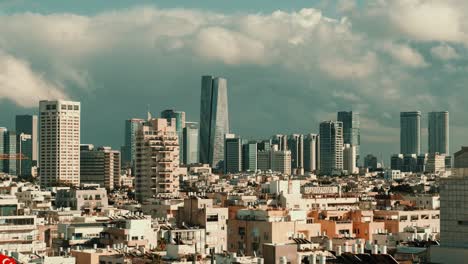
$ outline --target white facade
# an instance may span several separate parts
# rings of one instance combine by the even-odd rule
[[[271,170],[276,172],[280,172],[287,175],[291,174],[291,152],[289,151],[282,151],[272,150],[271,153]]]
[[[357,159],[356,152],[356,146],[353,146],[349,144],[345,144],[343,152],[343,160],[344,170],[346,170],[348,174],[354,174],[358,173],[358,169],[356,165],[356,157]]]
[[[59,182],[79,186],[80,182],[80,103],[76,102],[59,100],[57,101],[40,101],[39,108],[40,117],[39,121],[40,141],[39,161],[40,173],[40,183],[42,187],[54,185]]]

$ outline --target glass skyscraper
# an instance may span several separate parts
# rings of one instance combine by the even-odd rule
[[[4,127],[0,127],[0,155],[2,155],[2,156],[6,154],[6,142],[5,142],[8,130]],[[0,172],[6,172],[5,169],[5,164],[6,160],[0,160]]]
[[[16,149],[16,153],[22,155],[21,159],[16,159],[17,172],[20,177],[28,178],[32,176],[32,167],[34,161],[30,158],[33,151],[33,145],[32,136],[24,133],[22,133],[17,135]]]
[[[257,147],[257,142],[253,141],[246,143],[243,146],[243,171],[257,171],[257,164],[258,156],[257,151],[258,145]]]
[[[125,120],[125,126],[124,145],[121,149],[122,161],[122,167],[128,168],[133,167],[136,155],[136,135],[138,131],[144,123],[144,119],[140,119],[132,118],[134,119]]]
[[[202,76],[201,85],[200,127],[200,139],[199,143],[200,159],[201,163],[209,164],[214,168],[220,169],[224,167],[222,164],[224,157],[224,135],[229,133],[228,97],[227,92],[227,83],[226,79],[212,76]]]
[[[420,154],[420,127],[421,111],[413,111],[411,112],[400,112],[400,150],[401,154],[416,154],[416,155]]]
[[[199,128],[198,123],[194,122],[187,122],[185,123],[185,127],[183,130],[183,143],[184,147],[183,160],[184,164],[193,164],[198,163],[199,149],[198,145],[199,135]]]
[[[343,123],[338,121],[325,121],[320,123],[320,174],[325,175],[338,175],[342,173],[343,167]]]
[[[433,154],[437,153],[442,154],[449,155],[449,112],[445,111],[440,112],[430,112],[428,115],[428,153]]]
[[[337,120],[343,123],[343,144],[349,144],[356,147],[356,156],[359,160],[360,148],[360,117],[359,113],[351,111],[340,111],[337,115]]]
[[[35,115],[17,115],[15,121],[15,130],[18,135],[26,134],[31,136],[31,142],[32,146],[30,151],[23,151],[23,155],[28,157],[29,160],[34,164],[36,164],[38,159],[38,117]]]
[[[303,135],[299,134],[294,134],[289,137],[287,142],[288,148],[291,152],[291,168],[294,169],[304,168],[304,139]]]
[[[183,130],[185,127],[186,122],[185,121],[185,112],[181,111],[177,111],[170,109],[169,110],[165,110],[161,112],[161,117],[167,119],[169,123],[173,119],[175,119],[176,130],[178,137],[179,145],[179,149],[180,153],[179,154],[181,164],[185,161],[183,160],[184,154],[183,134]]]

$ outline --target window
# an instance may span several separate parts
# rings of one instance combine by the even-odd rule
[[[79,110],[79,106],[77,105],[75,105],[74,108],[74,110]]]
[[[61,105],[61,110],[66,110],[67,108],[67,106],[65,105]]]
[[[138,236],[132,236],[132,240],[138,240]]]
[[[245,228],[243,227],[239,227],[238,232],[239,235],[244,236],[245,234]]]

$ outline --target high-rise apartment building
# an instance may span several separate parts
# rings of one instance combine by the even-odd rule
[[[160,118],[152,119],[145,123],[137,133],[135,169],[136,195],[137,199],[141,202],[149,198],[159,195],[168,196],[177,195],[179,191],[179,150],[177,133],[175,124],[168,123],[166,119]]]
[[[161,116],[162,118],[166,118],[169,122],[175,122],[177,135],[178,135],[179,147],[179,152],[180,162],[183,163],[184,149],[185,149],[183,139],[183,131],[185,127],[186,123],[186,116],[185,112],[181,111],[176,111],[172,109],[168,109],[170,110],[165,110],[161,112]]]
[[[343,167],[343,126],[342,122],[336,121],[325,121],[320,123],[320,173],[323,175],[337,175],[342,173]]]
[[[33,146],[32,135],[22,133],[17,135],[16,142],[16,154],[18,155],[18,159],[16,161],[16,168],[18,176],[22,178],[30,178],[32,175],[32,169],[34,161],[32,160]]]
[[[449,112],[445,111],[440,112],[430,112],[428,115],[428,153],[433,154],[437,153],[442,154],[449,155]]]
[[[242,161],[243,167],[243,171],[253,171],[253,172],[257,171],[258,156],[257,152],[258,146],[257,147],[257,142],[253,141],[250,141],[250,142],[243,144],[243,156],[243,163]]]
[[[35,115],[17,115],[15,121],[15,130],[18,135],[22,134],[26,134],[31,136],[31,140],[32,146],[30,153],[28,152],[23,152],[23,155],[28,157],[32,164],[36,166],[38,159],[38,117]]]
[[[40,126],[39,153],[40,183],[42,187],[52,186],[59,183],[64,183],[76,186],[80,185],[80,103],[76,102],[59,100],[53,101],[45,101],[40,101],[39,108],[39,128]]]
[[[421,111],[414,111],[410,112],[400,112],[400,153],[405,155],[406,154],[414,154],[418,155],[420,152],[420,129]]]
[[[199,146],[198,142],[199,138],[199,127],[197,122],[186,122],[183,131],[183,144],[184,148],[183,157],[183,163],[186,164],[193,164],[198,163],[199,159]]]
[[[108,190],[112,190],[119,185],[120,170],[121,164],[120,155],[120,151],[112,150],[111,147],[100,147],[96,149],[90,144],[80,146],[80,170],[81,174],[80,181],[82,183],[89,183],[98,184]]]
[[[121,156],[122,167],[127,168],[133,168],[134,166],[136,155],[136,137],[137,133],[144,123],[144,119],[132,118],[134,119],[125,120],[124,145],[121,149],[121,153],[122,157]]]
[[[233,134],[226,134],[225,139],[225,146],[224,169],[225,173],[237,173],[241,172],[243,167],[242,164],[242,139]]]
[[[319,145],[320,147],[319,140],[319,136],[316,134],[309,134],[305,136],[304,141],[304,170],[307,172],[314,172],[318,169],[317,167],[319,159],[318,160],[319,154]]]
[[[227,81],[223,78],[213,78],[213,76],[202,76],[201,87],[200,127],[200,139],[199,143],[200,159],[201,163],[209,164],[214,168],[223,168],[222,163],[224,156],[224,142],[225,134],[229,134],[228,94],[227,96]]]
[[[360,117],[359,113],[351,111],[341,111],[337,113],[337,120],[343,123],[343,144],[349,144],[356,147],[356,155],[358,159],[360,155]]]
[[[304,168],[304,136],[300,134],[292,134],[288,139],[288,148],[291,152],[291,168],[295,170]]]

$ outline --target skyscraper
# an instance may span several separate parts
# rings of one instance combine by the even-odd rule
[[[125,120],[125,126],[124,145],[121,149],[121,155],[122,155],[121,159],[122,167],[129,168],[133,168],[134,166],[136,155],[136,136],[138,131],[144,123],[143,119],[132,118],[134,119]]]
[[[364,168],[369,168],[371,170],[375,170],[377,169],[377,165],[378,161],[377,157],[371,154],[369,154],[365,156],[364,161]]]
[[[242,171],[242,139],[233,134],[226,134],[225,139],[225,146],[224,169],[225,173],[238,173]]]
[[[400,150],[401,154],[416,154],[416,155],[420,154],[420,127],[421,111],[413,111],[411,112],[400,112]]]
[[[170,124],[165,118],[158,118],[147,121],[137,133],[136,156],[138,157],[135,161],[135,188],[137,200],[141,202],[147,199],[158,195],[167,196],[177,195],[179,191],[179,149],[175,124]]]
[[[5,150],[6,143],[5,141],[8,130],[8,129],[4,127],[0,127],[0,155],[4,156],[6,155]],[[0,160],[0,172],[6,172],[5,169],[5,164],[6,160]]]
[[[200,163],[208,163],[214,168],[222,168],[222,161],[224,157],[224,142],[225,134],[229,134],[228,94],[227,96],[227,81],[223,78],[214,78],[211,76],[202,76],[201,87],[200,127],[200,139],[199,143],[200,159]]]
[[[39,117],[40,137],[39,156],[40,178],[40,185],[43,187],[51,186],[60,183],[65,183],[77,186],[80,184],[80,103],[76,102],[59,100],[53,101],[45,101],[40,101],[39,107],[40,119]]]
[[[344,144],[343,155],[343,169],[349,174],[347,175],[359,173],[358,172],[356,164],[356,146],[354,146],[350,144]]]
[[[304,170],[307,172],[313,172],[317,170],[318,159],[319,153],[319,136],[316,134],[309,134],[305,136],[304,141]]]
[[[271,163],[270,161],[272,171],[279,172],[284,174],[289,175],[292,173],[291,166],[291,151],[287,150],[278,150],[277,145],[273,145],[272,149],[270,153]]]
[[[300,134],[292,134],[288,139],[288,148],[291,152],[291,168],[294,169],[303,169],[304,167],[304,136]]]
[[[185,164],[193,164],[198,163],[199,153],[199,147],[198,143],[199,137],[199,127],[197,122],[186,122],[183,131],[183,147],[184,145],[183,162]]]
[[[277,134],[272,137],[271,143],[277,145],[279,150],[283,151],[288,150],[288,140],[287,135]]]
[[[25,134],[30,135],[31,137],[32,146],[31,153],[23,153],[23,155],[27,156],[32,163],[36,166],[38,159],[38,117],[35,115],[17,115],[15,121],[15,130],[18,135]]]
[[[185,121],[185,112],[181,111],[176,111],[172,109],[168,109],[170,110],[165,110],[161,112],[161,117],[167,119],[169,123],[173,121],[171,120],[175,120],[176,131],[178,136],[179,146],[179,152],[180,162],[183,163],[184,144],[183,143],[183,130],[185,127],[186,122]]]
[[[32,147],[33,149],[32,135],[22,133],[17,135],[16,142],[16,152],[21,158],[17,159],[16,162],[17,172],[18,176],[24,178],[28,178],[32,176],[32,171],[33,163],[36,163],[32,159]]]
[[[258,145],[257,147],[257,142],[253,141],[250,141],[250,142],[243,144],[243,171],[253,171],[253,172],[257,171],[257,167],[258,157],[257,151]]]
[[[17,170],[17,159],[14,157],[17,157],[17,136],[15,132],[13,131],[7,131],[5,134],[4,144],[5,143],[4,153],[8,155],[9,157],[8,159],[4,160],[4,172],[5,172],[11,175],[17,175],[18,171]]]
[[[437,153],[442,154],[449,155],[449,112],[445,111],[440,112],[430,112],[428,115],[428,153],[433,154]]]
[[[349,144],[356,147],[356,156],[358,160],[360,153],[360,117],[359,113],[351,111],[341,111],[337,113],[337,120],[343,123],[343,144]]]
[[[341,174],[343,167],[343,123],[338,121],[325,121],[320,123],[320,173],[323,175],[334,175]]]

